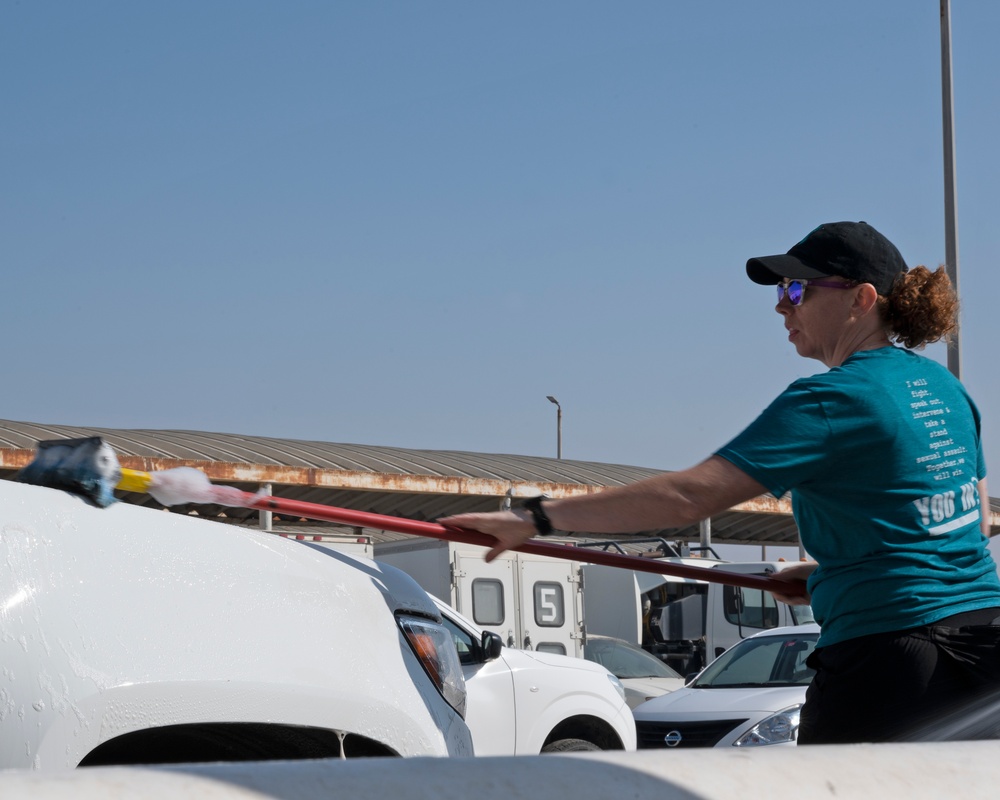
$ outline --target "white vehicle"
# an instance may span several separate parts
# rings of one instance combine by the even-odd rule
[[[795,744],[800,710],[814,672],[805,662],[816,646],[820,630],[815,623],[766,631],[742,641],[710,664],[686,687],[647,702],[634,709],[640,748],[747,747]]]
[[[603,666],[620,680],[626,690],[626,702],[633,709],[646,701],[683,687],[686,681],[662,661],[638,646],[620,639],[596,635],[588,635],[584,649],[584,658]]]
[[[490,564],[483,561],[487,548],[439,540],[416,539],[375,544],[375,558],[404,570],[432,595],[443,599],[481,628],[498,634],[507,647],[574,656],[582,656],[583,610],[580,589],[580,563],[507,550]]]
[[[121,503],[101,509],[70,493],[0,480],[0,768],[63,769],[91,765],[370,756],[472,755],[472,739],[462,716],[466,697],[461,667],[434,603],[406,574],[371,561],[228,525]]]
[[[737,642],[762,630],[814,621],[809,606],[792,607],[778,601],[768,592],[626,569],[508,551],[490,563],[483,561],[486,548],[438,540],[417,539],[374,544],[375,558],[404,570],[432,595],[442,598],[482,628],[499,634],[507,646],[582,657],[586,637],[595,634],[623,639],[651,652],[683,676],[688,677]],[[698,567],[764,575],[791,565],[780,562],[727,563],[713,558],[683,558],[671,544],[658,539],[631,542],[657,542],[657,560]],[[617,542],[573,541],[579,547],[619,547]]]
[[[446,604],[438,600],[439,608],[455,642],[462,664],[468,690],[467,721],[471,729],[476,755],[516,755],[593,750],[634,750],[636,746],[635,725],[621,682],[604,668],[591,662],[566,656],[512,649],[504,646],[496,633],[483,631]]]

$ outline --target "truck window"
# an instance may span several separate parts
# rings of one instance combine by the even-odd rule
[[[723,598],[726,620],[732,624],[751,628],[766,629],[778,627],[779,621],[777,602],[770,593],[762,590],[725,586]]]
[[[561,584],[552,582],[536,582],[533,587],[534,605],[534,618],[537,625],[545,627],[561,627],[565,621],[563,589]]]
[[[472,618],[479,625],[489,626],[502,624],[505,620],[504,591],[502,581],[495,579],[475,578],[472,583],[471,589],[472,599]]]

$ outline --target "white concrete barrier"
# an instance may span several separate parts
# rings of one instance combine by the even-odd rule
[[[938,800],[949,797],[974,798],[992,797],[1000,784],[1000,744],[993,742],[795,747],[747,750],[711,750],[612,752],[522,757],[371,759],[344,761],[269,762],[136,768],[90,768],[52,775],[18,771],[0,772],[0,797],[4,800],[176,800],[182,798],[217,800],[349,798],[353,800],[586,800],[808,800],[812,798]]]

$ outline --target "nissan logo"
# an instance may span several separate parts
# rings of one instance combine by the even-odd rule
[[[673,730],[664,735],[664,742],[667,747],[676,747],[682,742],[682,734],[677,730]]]

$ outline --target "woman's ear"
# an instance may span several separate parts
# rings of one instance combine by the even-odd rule
[[[855,294],[854,303],[854,310],[859,313],[859,316],[869,313],[876,306],[878,297],[877,291],[873,285],[869,283],[865,283],[859,285]]]

